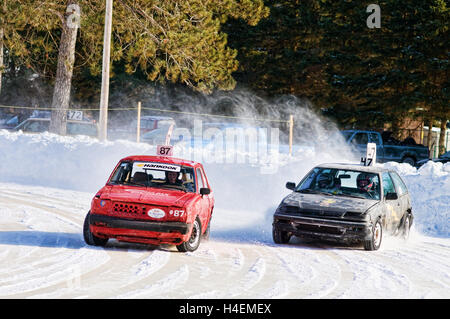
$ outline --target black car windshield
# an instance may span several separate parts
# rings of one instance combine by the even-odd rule
[[[307,193],[312,193],[329,195],[355,197],[367,199],[371,199],[380,200],[380,184],[378,174],[364,172],[360,171],[331,168],[318,168],[316,167],[309,173],[295,189],[296,192]]]
[[[194,170],[192,167],[183,166],[172,164],[152,162],[135,161],[133,162],[122,162],[114,172],[109,182],[111,184],[117,184],[134,186],[171,189],[187,192],[196,192]]]

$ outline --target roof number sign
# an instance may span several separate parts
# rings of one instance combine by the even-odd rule
[[[367,146],[366,153],[366,157],[362,157],[361,160],[361,164],[364,166],[373,166],[373,165],[376,161],[376,144],[374,143],[368,143]]]
[[[157,155],[162,156],[173,156],[173,146],[171,145],[157,145]]]

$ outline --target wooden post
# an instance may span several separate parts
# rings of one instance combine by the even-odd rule
[[[137,119],[137,136],[136,140],[138,144],[140,141],[140,129],[141,113],[141,102],[138,102],[138,106]]]
[[[292,156],[293,140],[293,128],[294,124],[293,115],[290,115],[289,122],[289,155]]]
[[[110,65],[111,38],[112,22],[113,0],[106,0],[105,22],[104,31],[104,39],[102,73],[101,98],[100,99],[100,109],[99,122],[100,126],[99,139],[103,141],[107,139],[107,127],[108,109],[109,87]]]

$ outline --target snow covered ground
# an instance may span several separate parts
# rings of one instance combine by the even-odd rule
[[[450,164],[430,163],[417,170],[407,164],[389,163],[383,165],[396,169],[404,179],[411,193],[415,218],[412,232],[408,241],[385,237],[380,251],[368,252],[359,247],[294,240],[288,245],[274,245],[271,236],[271,220],[274,209],[289,191],[284,186],[287,181],[297,181],[315,165],[322,162],[348,161],[343,155],[306,148],[297,152],[293,158],[277,153],[275,170],[265,170],[267,163],[243,163],[209,162],[204,165],[217,199],[211,229],[211,239],[193,253],[180,253],[172,246],[153,247],[110,241],[105,248],[86,246],[82,236],[82,224],[94,194],[104,183],[120,158],[136,154],[155,154],[153,146],[122,141],[100,143],[94,139],[78,137],[61,137],[50,134],[29,135],[0,131],[0,298],[450,298]],[[179,156],[184,150],[176,149]]]

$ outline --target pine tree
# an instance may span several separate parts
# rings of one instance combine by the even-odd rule
[[[421,107],[427,111],[428,115],[448,109],[448,97],[445,92],[448,88],[448,53],[448,27],[444,21],[448,21],[448,9],[443,1],[410,1],[406,3],[395,1],[379,1],[381,9],[381,28],[369,29],[365,24],[368,14],[362,4],[351,2],[322,1],[321,10],[323,31],[324,36],[320,46],[325,49],[326,62],[329,66],[327,71],[332,88],[332,102],[338,116],[341,107],[349,111],[354,110],[357,116],[354,120],[360,125],[368,125],[382,128],[385,123],[391,123],[394,128],[407,117],[416,117],[423,114],[416,108]]]
[[[231,74],[237,69],[236,51],[227,46],[227,35],[220,30],[229,17],[241,19],[252,25],[268,14],[268,10],[264,5],[262,0],[223,0],[219,1],[209,0],[170,1],[158,0],[149,1],[145,0],[116,0],[113,15],[113,36],[112,61],[125,66],[125,71],[131,74],[140,69],[150,81],[181,83],[203,92],[210,92],[215,88],[228,90],[234,88],[235,82]],[[10,19],[11,30],[6,37],[8,50],[21,59],[22,63],[55,81],[52,107],[56,109],[52,116],[51,131],[65,134],[65,118],[70,98],[70,90],[73,71],[77,72],[77,66],[82,70],[88,67],[93,76],[100,72],[102,48],[104,7],[103,0],[59,0],[43,1],[21,0],[8,5],[6,10],[1,11],[2,18]],[[80,30],[67,26],[68,17],[73,13],[67,11],[74,4],[81,8]]]
[[[368,4],[354,1],[312,0],[304,1],[287,0],[283,1],[266,1],[272,13],[255,27],[249,27],[240,22],[232,21],[227,24],[226,31],[229,35],[230,45],[239,51],[238,59],[241,63],[236,77],[242,84],[269,94],[291,94],[308,98],[343,126],[382,129],[386,123],[399,128],[406,117],[423,119],[427,116],[448,118],[449,84],[448,8],[445,1],[439,0],[402,2],[391,0],[378,1],[381,11],[381,28],[369,28],[366,21],[371,13],[366,11]]]
[[[238,58],[240,65],[235,77],[241,84],[266,95],[293,94],[300,97],[306,97],[320,106],[329,89],[324,72],[325,68],[320,59],[321,53],[320,43],[321,37],[319,22],[319,1],[285,0],[283,1],[266,1],[266,5],[270,8],[270,15],[255,26],[248,26],[241,21],[231,20],[224,29],[229,35],[230,46],[238,50]]]

